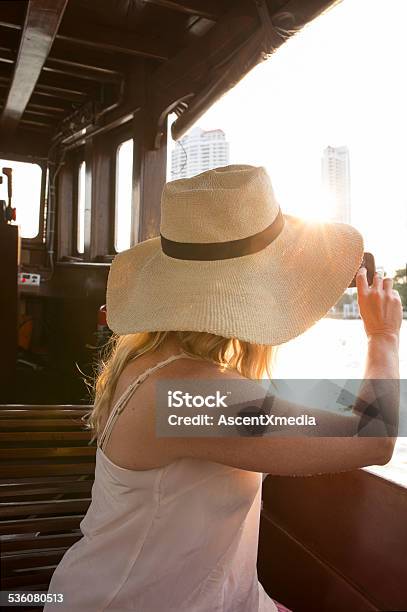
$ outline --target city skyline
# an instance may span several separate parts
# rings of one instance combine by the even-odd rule
[[[173,180],[184,178],[189,178],[207,170],[229,164],[229,144],[226,139],[225,132],[220,128],[215,128],[211,130],[203,130],[199,125],[195,125],[192,129],[177,142],[172,142],[172,148],[170,152],[171,164],[167,171],[168,179]],[[330,221],[345,223],[351,223],[350,178],[350,160],[348,147],[344,145],[337,147],[328,145],[322,152],[321,165],[321,175],[323,199],[326,210],[326,218]]]
[[[194,126],[172,149],[171,154],[171,179],[188,178],[202,172],[215,167],[229,164],[229,144],[226,139],[226,135],[222,129],[204,130],[198,126]]]
[[[292,37],[267,60],[256,67],[230,91],[217,101],[197,122],[202,129],[223,128],[230,143],[230,163],[245,163],[265,166],[270,175],[277,198],[286,213],[313,219],[326,219],[321,176],[321,152],[328,146],[348,145],[352,167],[351,187],[352,223],[364,236],[366,250],[372,252],[389,274],[404,266],[407,258],[405,247],[407,228],[407,187],[404,179],[407,162],[407,122],[405,118],[407,103],[407,85],[402,77],[407,49],[404,24],[407,19],[407,3],[400,0],[391,0],[392,29],[383,31],[383,7],[379,0],[343,0]],[[369,14],[369,28],[366,28],[366,14]]]
[[[350,163],[349,150],[347,146],[343,146],[337,147],[329,146],[324,149],[321,162],[321,174],[323,194],[328,218],[334,222],[351,223],[351,204],[350,181]]]

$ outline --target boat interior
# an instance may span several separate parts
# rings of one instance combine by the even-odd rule
[[[0,527],[2,590],[46,591],[53,571],[67,548],[80,538],[79,524],[89,506],[96,450],[80,420],[92,403],[88,385],[110,332],[105,321],[106,281],[115,250],[115,196],[117,188],[117,152],[123,143],[130,141],[133,150],[131,171],[132,209],[130,233],[133,244],[159,234],[161,192],[167,176],[168,116],[177,116],[170,129],[174,140],[181,138],[207,110],[260,62],[273,60],[273,53],[292,35],[333,5],[332,0],[3,0],[0,4],[0,156],[2,167],[0,226],[0,336],[2,340],[0,403]],[[264,483],[258,563],[259,580],[270,595],[296,612],[353,612],[407,610],[407,492],[404,486],[363,469],[348,473],[296,478],[268,476]],[[33,237],[20,236],[12,195],[18,188],[18,174],[12,171],[16,163],[31,164],[39,185],[38,226]],[[83,202],[83,218],[78,215],[78,201]]]

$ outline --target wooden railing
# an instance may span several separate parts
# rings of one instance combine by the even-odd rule
[[[81,419],[87,410],[87,406],[62,405],[54,406],[2,405],[0,409],[0,503],[1,589],[47,590],[52,573],[67,549],[81,537],[79,525],[89,505],[94,474],[95,446],[89,446],[90,434],[85,429]]]
[[[274,597],[296,612],[333,612],[398,611],[407,610],[407,489],[362,469],[340,474],[295,478],[272,476],[266,477],[263,490],[263,507],[259,545],[258,572],[264,587]]]

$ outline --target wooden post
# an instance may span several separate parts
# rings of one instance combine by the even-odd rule
[[[133,162],[133,223],[132,223],[134,242],[145,240],[159,235],[161,202],[161,193],[166,182],[167,160],[167,135],[166,122],[160,148],[153,150],[148,147],[148,127],[150,123],[147,110],[142,109],[135,113],[133,124],[134,149]]]
[[[58,260],[73,254],[73,192],[74,170],[71,158],[68,158],[60,172],[57,181],[57,208],[54,212],[57,217],[57,247],[56,251]]]
[[[0,363],[0,403],[10,403],[14,401],[16,380],[16,366],[18,338],[17,334],[18,314],[18,304],[17,283],[19,240],[17,225],[8,225],[0,218],[0,281],[1,285],[0,300],[0,334],[1,340]]]
[[[112,221],[111,199],[113,195],[111,190],[112,174],[112,164],[111,143],[109,137],[103,134],[98,136],[93,137],[92,184],[91,191],[92,195],[91,236],[91,242],[90,257],[91,261],[103,260],[103,256],[109,253]]]

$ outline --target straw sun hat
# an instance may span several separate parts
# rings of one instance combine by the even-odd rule
[[[107,286],[107,315],[109,327],[119,335],[145,331],[189,330],[208,332],[226,337],[235,337],[252,343],[278,345],[298,336],[326,314],[342,295],[359,267],[363,256],[363,240],[358,231],[347,224],[310,222],[282,213],[274,195],[270,179],[264,168],[245,165],[229,165],[204,172],[192,178],[175,180],[166,184],[162,196],[161,236],[144,241],[117,255],[112,264]]]

